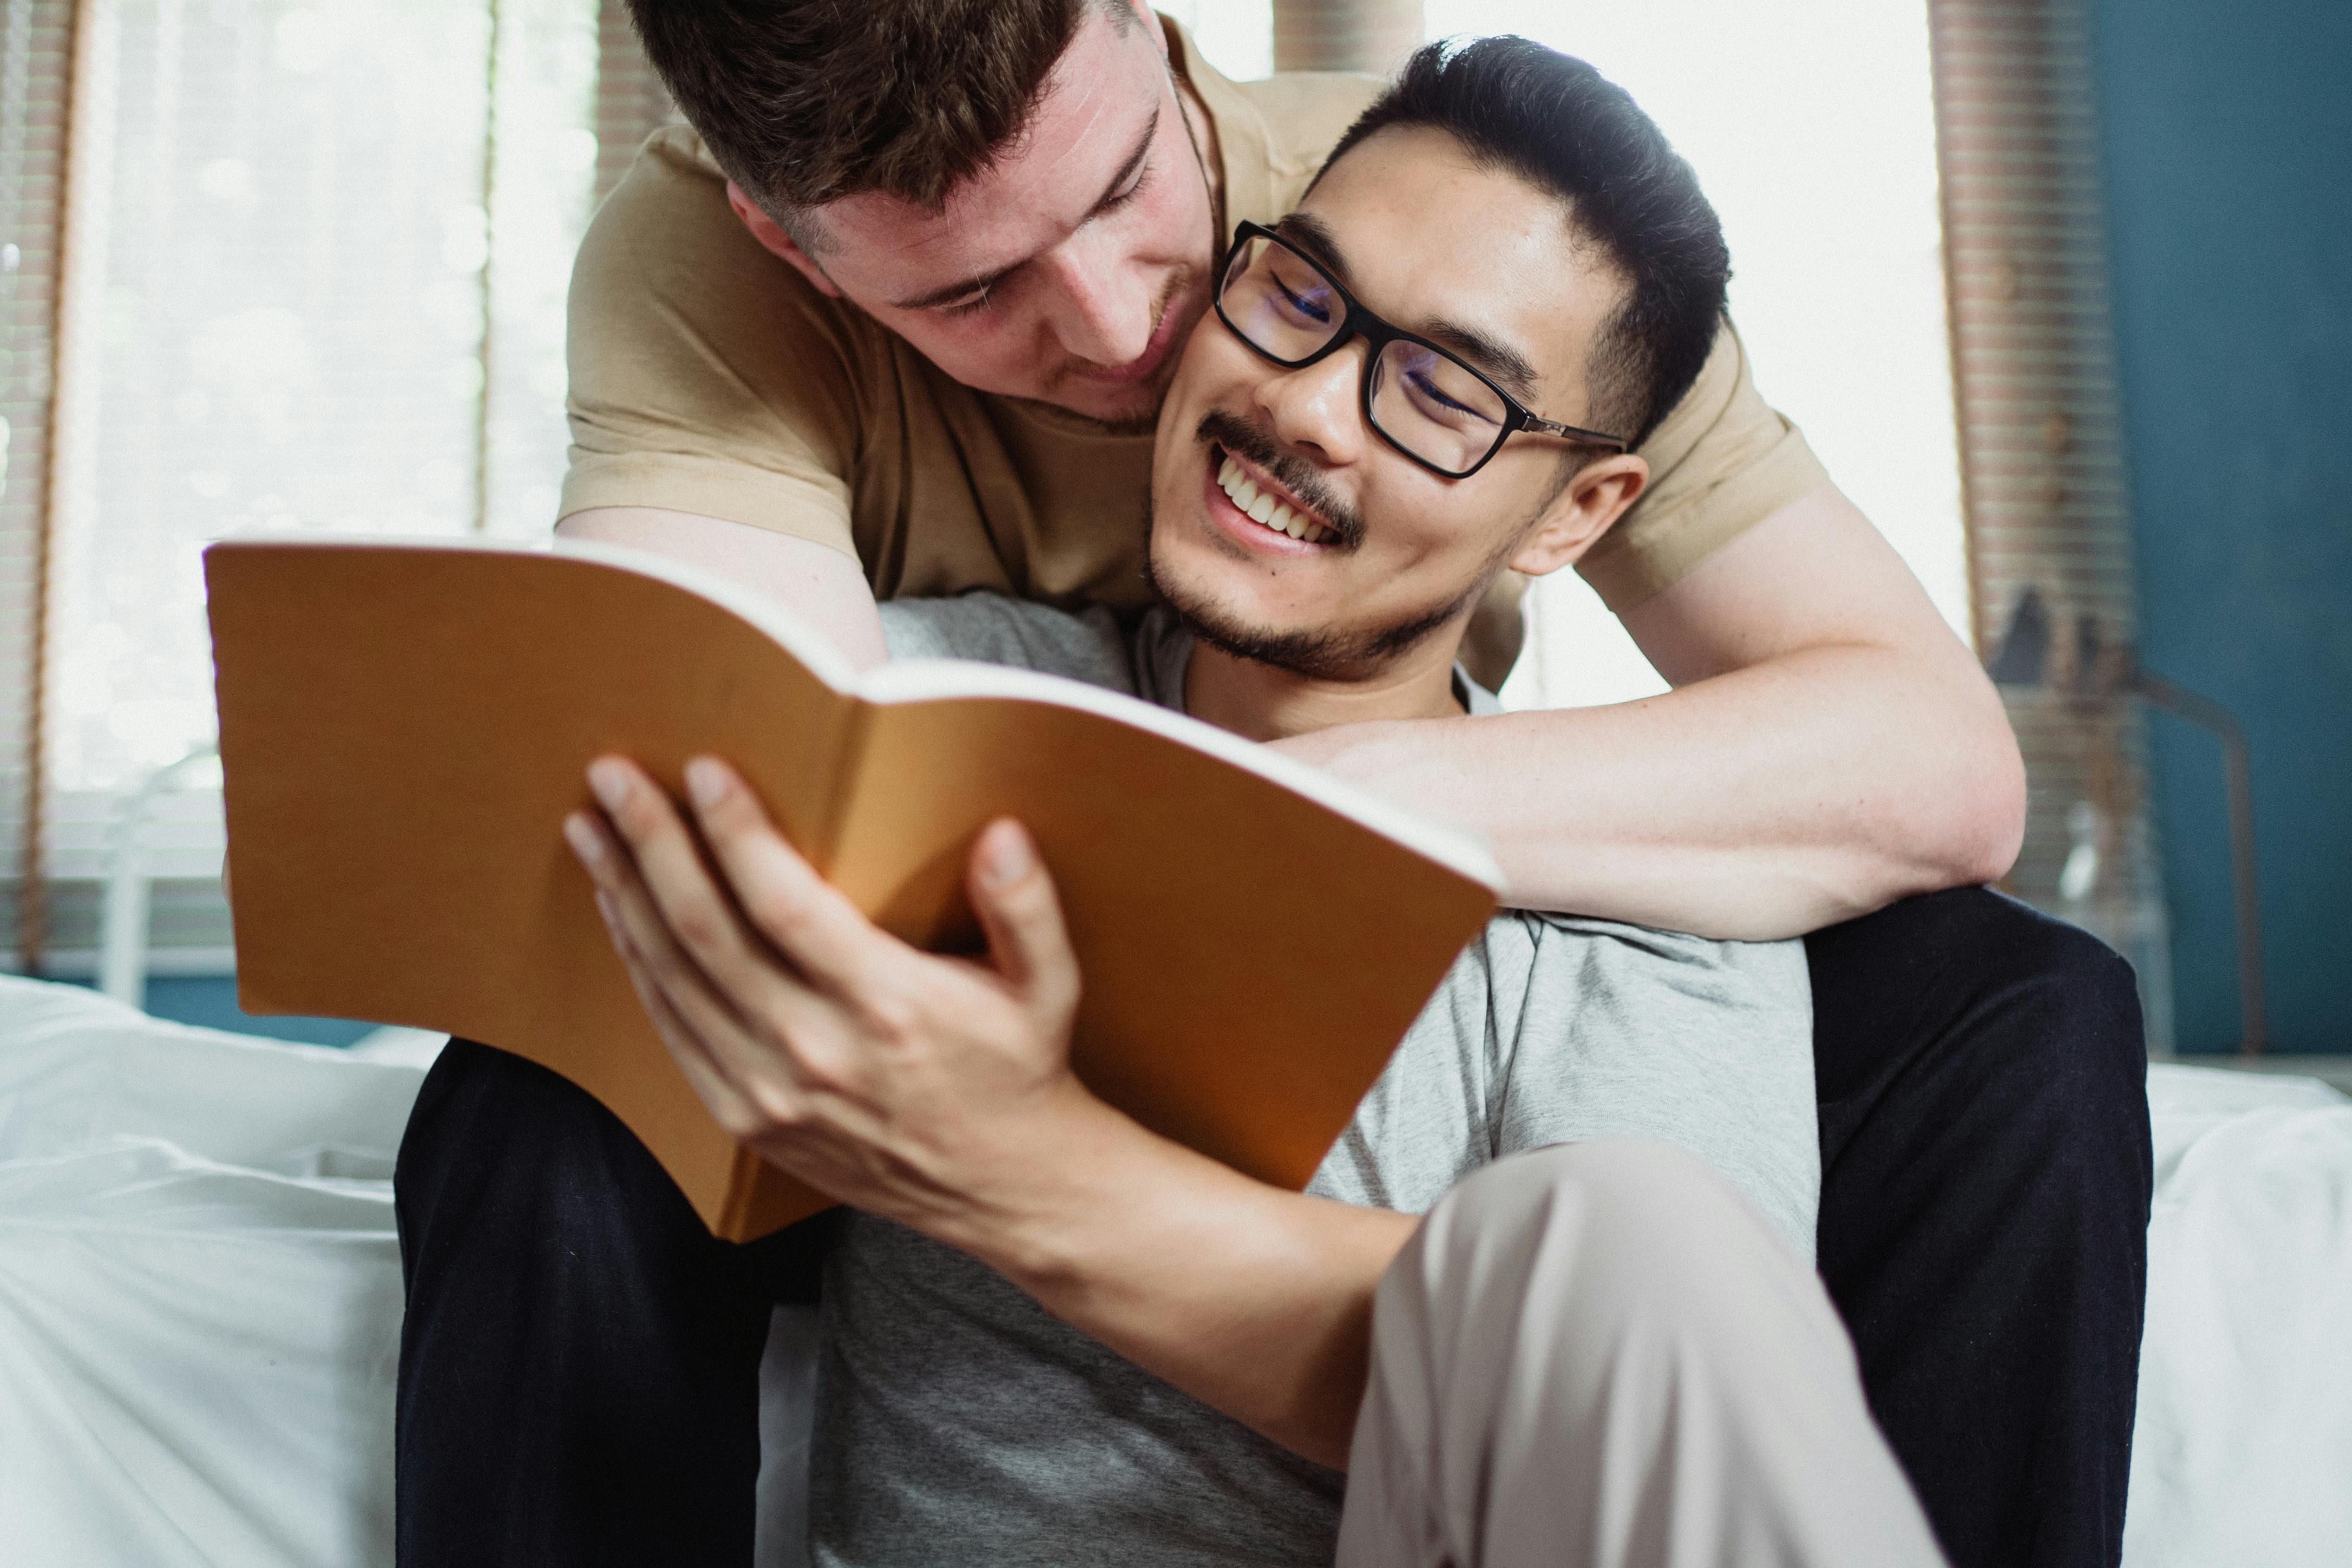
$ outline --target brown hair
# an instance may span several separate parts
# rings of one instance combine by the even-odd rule
[[[1129,26],[1138,19],[1124,0],[629,0],[629,10],[652,65],[726,175],[809,249],[805,210],[855,193],[876,191],[938,210],[956,185],[984,169],[1020,136],[1045,79],[1092,5]]]

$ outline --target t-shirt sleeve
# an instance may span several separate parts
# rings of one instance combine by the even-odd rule
[[[1811,1257],[1820,1192],[1820,1160],[1811,1046],[1811,990],[1801,943],[1721,942],[1604,922],[1520,915],[1532,929],[1535,953],[1493,1119],[1497,1155],[1601,1135],[1644,1137],[1672,1142],[1706,1161],[1759,1207],[1805,1256]]]
[[[1676,581],[1738,534],[1826,480],[1828,476],[1797,428],[1768,405],[1756,389],[1743,342],[1727,319],[1698,379],[1641,449],[1651,466],[1651,484],[1642,497],[1580,561],[1578,569],[1612,612],[1622,614]]]
[[[593,221],[575,262],[568,308],[570,459],[560,514],[605,507],[647,507],[704,515],[800,537],[853,554],[847,477],[859,437],[858,398],[877,348],[865,340],[873,330],[752,239],[727,204],[723,179],[683,127],[656,131]]]
[[[1097,606],[1077,613],[986,591],[953,597],[893,600],[878,605],[887,650],[894,660],[919,658],[961,659],[1025,668],[1133,695],[1137,690],[1128,640],[1108,611]]]

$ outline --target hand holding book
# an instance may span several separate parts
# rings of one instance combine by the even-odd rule
[[[746,1147],[828,1197],[972,1248],[1021,1227],[1015,1210],[1043,1161],[1057,1161],[1087,1135],[1146,1134],[1086,1091],[1070,1066],[1070,1043],[1081,979],[1052,882],[1025,831],[1008,819],[991,824],[974,843],[967,881],[987,947],[978,959],[927,955],[880,931],[792,849],[730,768],[708,757],[687,764],[691,824],[635,766],[609,757],[591,766],[590,780],[604,811],[573,813],[564,831],[596,886],[596,902],[637,992],[675,1061],[719,1124]]]
[[[629,757],[661,790],[678,794],[688,757],[721,753],[804,861],[881,932],[918,951],[968,952],[979,935],[963,875],[975,835],[1003,815],[1025,824],[1052,872],[1084,977],[1073,1030],[1074,1070],[1094,1094],[1150,1129],[1269,1183],[1303,1186],[1459,950],[1494,908],[1494,872],[1479,848],[1235,737],[1118,694],[1030,672],[950,662],[900,662],[858,676],[792,618],[705,572],[612,547],[236,540],[207,551],[242,1006],[441,1029],[522,1054],[569,1076],[615,1111],[662,1163],[718,1234],[747,1240],[825,1206],[826,1197],[738,1145],[672,1066],[607,939],[558,824],[588,801],[583,769],[604,754]]]

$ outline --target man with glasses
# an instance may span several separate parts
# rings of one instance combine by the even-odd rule
[[[1868,1416],[1843,1331],[1807,1266],[1818,1171],[1804,958],[1797,943],[1727,943],[1563,916],[1503,915],[1452,971],[1304,1196],[1274,1190],[1150,1134],[1094,1099],[1067,1067],[1077,975],[1047,874],[1018,824],[993,823],[975,845],[971,893],[991,951],[985,965],[922,955],[885,937],[797,858],[721,763],[690,764],[700,843],[649,779],[613,758],[590,773],[609,818],[566,823],[652,1018],[715,1117],[750,1146],[848,1205],[825,1262],[810,1523],[820,1563],[1937,1563],[1926,1521]],[[1423,52],[1350,133],[1296,214],[1242,230],[1172,379],[1157,435],[1146,562],[1163,599],[1133,628],[992,594],[876,603],[861,584],[829,608],[903,655],[983,657],[1110,684],[1262,741],[1348,722],[1494,711],[1455,662],[1474,609],[1498,571],[1551,572],[1589,552],[1649,480],[1634,446],[1701,371],[1719,318],[1728,258],[1696,180],[1627,97],[1582,64],[1516,38]],[[740,1561],[748,1545],[754,1426],[747,1408],[780,1241],[738,1249],[715,1241],[608,1113],[541,1068],[456,1041],[425,1090],[401,1161],[466,1126],[525,1141],[504,1170],[404,1180],[403,1248],[432,1285],[427,1335],[462,1336],[461,1296],[522,1333],[404,1371],[402,1553],[412,1562]]]
[[[1727,326],[1690,389],[1640,444],[1650,482],[1578,566],[1676,689],[1612,708],[1338,726],[1278,743],[1295,755],[1485,835],[1522,904],[1728,936],[1810,936],[1824,1171],[1820,1265],[1857,1339],[1872,1398],[1955,1555],[1968,1563],[2107,1563],[2118,1552],[2136,1368],[2148,1170],[2137,1018],[2128,972],[2097,943],[1972,888],[2007,867],[2021,821],[2017,753],[1991,689],[1900,562],[1759,395]],[[1137,0],[649,0],[634,7],[651,57],[693,124],[656,134],[593,225],[574,276],[571,339],[572,453],[562,529],[683,555],[788,599],[810,584],[905,597],[984,590],[1133,618],[1149,600],[1134,528],[1149,490],[1152,422],[1235,225],[1284,214],[1377,83],[1328,74],[1230,83]],[[1507,572],[1465,645],[1467,669],[1499,683],[1518,628]],[[883,655],[871,626],[845,616],[829,628],[858,661]]]

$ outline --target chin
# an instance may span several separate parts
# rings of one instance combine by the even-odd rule
[[[1350,615],[1343,591],[1324,596],[1336,601],[1328,604],[1267,603],[1264,566],[1234,558],[1216,545],[1212,524],[1185,515],[1185,530],[1166,528],[1157,509],[1147,528],[1145,574],[1155,593],[1199,639],[1233,655],[1321,681],[1351,682],[1368,679],[1432,638],[1464,622],[1490,578],[1417,607],[1399,607],[1370,622]]]
[[[1340,682],[1366,679],[1424,632],[1417,629],[1401,644],[1391,627],[1367,629],[1348,623],[1336,606],[1322,610],[1288,603],[1278,607],[1264,603],[1262,570],[1228,558],[1213,548],[1202,548],[1173,539],[1155,526],[1146,550],[1145,573],[1156,595],[1201,641],[1233,655],[1315,680]]]

